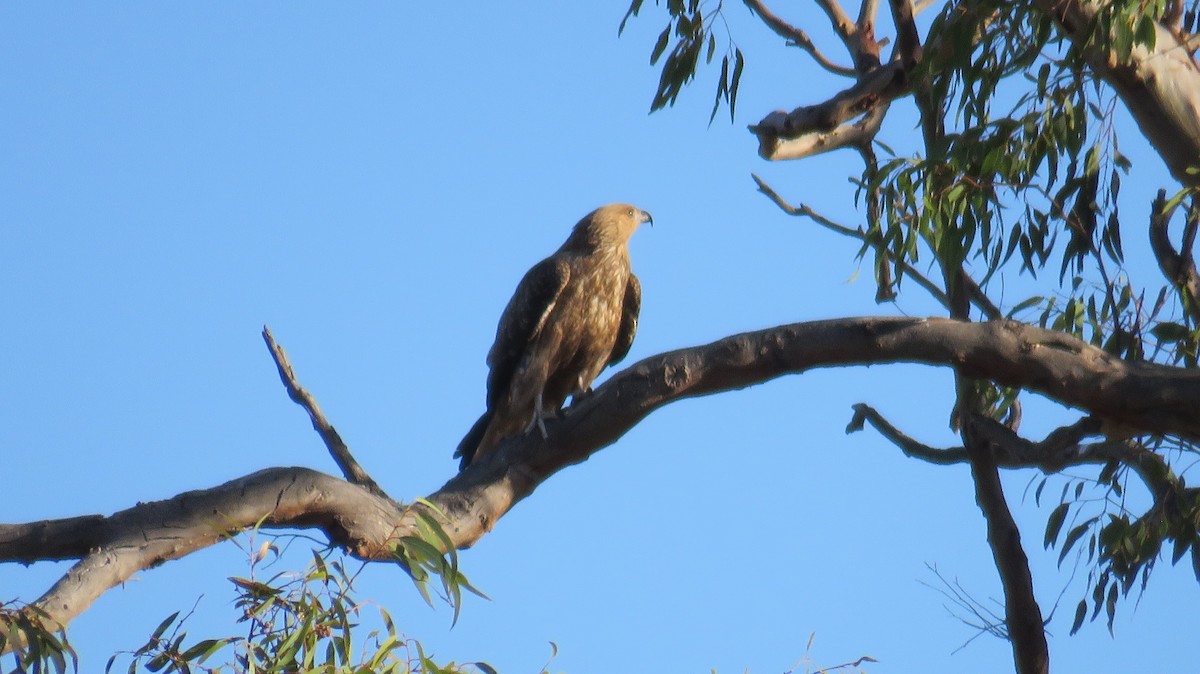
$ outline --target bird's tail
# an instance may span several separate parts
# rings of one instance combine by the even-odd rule
[[[493,412],[489,410],[479,418],[460,442],[454,453],[454,457],[461,457],[459,471],[463,471],[473,460],[485,433],[492,419]]]

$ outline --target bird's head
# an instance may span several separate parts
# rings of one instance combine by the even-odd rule
[[[576,227],[576,231],[585,230],[588,238],[596,242],[603,242],[619,244],[625,244],[640,225],[647,222],[653,224],[652,216],[647,212],[628,204],[617,203],[600,207],[584,218]]]

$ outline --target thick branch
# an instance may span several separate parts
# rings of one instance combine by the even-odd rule
[[[916,66],[922,55],[922,50],[914,16],[914,8],[912,0],[890,0],[892,13],[897,33],[896,56],[910,69]]]
[[[1096,0],[1039,0],[1038,4],[1056,23],[1065,36],[1081,48],[1093,70],[1116,91],[1135,119],[1143,133],[1166,163],[1173,176],[1184,185],[1200,185],[1200,176],[1189,174],[1188,169],[1197,166],[1200,155],[1200,68],[1181,36],[1156,22],[1155,44],[1152,50],[1140,44],[1134,47],[1128,61],[1120,63],[1111,48],[1111,41],[1105,39],[1091,40],[1092,32],[1101,3]]]
[[[397,525],[405,518],[405,511],[391,500],[370,493],[367,489],[306,468],[272,468],[205,490],[187,492],[167,500],[139,504],[104,518],[100,515],[17,525],[0,525],[0,560],[28,563],[40,560],[80,559],[36,604],[61,625],[67,624],[107,590],[129,579],[137,572],[186,555],[223,540],[227,535],[254,527],[261,521],[264,527],[310,527],[322,530],[332,543],[346,547],[356,557],[379,560],[392,559],[388,542],[397,536]]]
[[[860,76],[880,66],[880,46],[874,38],[874,17],[877,0],[863,0],[858,22],[853,22],[836,0],[815,0],[826,14],[835,32],[843,42],[854,63],[855,70]]]
[[[855,318],[793,324],[731,336],[710,344],[653,356],[615,375],[560,418],[547,423],[548,437],[535,432],[509,439],[427,498],[447,515],[443,526],[455,547],[468,547],[484,535],[509,509],[557,471],[584,460],[615,441],[653,411],[676,400],[738,389],[814,368],[904,362],[956,367],[959,372],[1035,391],[1113,422],[1150,432],[1200,438],[1200,372],[1144,363],[1127,363],[1070,336],[1014,322],[969,323],[945,319]],[[64,625],[106,590],[141,569],[187,554],[265,519],[265,527],[318,527],[335,543],[366,560],[390,559],[391,542],[417,532],[413,514],[365,488],[301,468],[266,470],[209,490],[184,493],[166,501],[138,505],[107,518],[17,525],[0,525],[0,561],[82,558],[75,568],[37,603]],[[55,532],[53,537],[30,533]]]
[[[1020,533],[1005,499],[995,456],[996,447],[990,440],[987,433],[976,432],[981,428],[986,428],[991,419],[975,415],[965,425],[963,437],[976,489],[977,502],[987,522],[987,537],[995,563],[1000,574],[1005,597],[1005,622],[1013,650],[1017,673],[1022,674],[1049,674],[1049,658],[1042,614],[1035,596],[1027,557],[1021,544]]]

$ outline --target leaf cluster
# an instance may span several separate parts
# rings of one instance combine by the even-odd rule
[[[191,641],[182,629],[187,617],[175,612],[162,621],[143,646],[131,652],[114,654],[104,671],[111,672],[120,655],[129,656],[128,674],[141,671],[218,674],[276,673],[335,674],[448,674],[467,671],[493,671],[484,663],[461,664],[438,664],[421,646],[398,631],[390,614],[381,607],[377,608],[377,627],[363,639],[356,637],[366,619],[365,608],[355,597],[353,573],[349,573],[340,559],[331,558],[331,551],[314,551],[312,563],[303,574],[280,573],[264,581],[240,577],[229,578],[238,595],[234,603],[241,613],[238,622],[246,626],[246,635]],[[212,668],[204,663],[223,653],[230,661]]]
[[[69,670],[78,671],[78,657],[68,642],[65,629],[56,625],[49,616],[35,606],[30,605],[18,606],[10,602],[0,604],[0,654],[5,654],[0,660],[0,671],[8,671],[14,674],[47,674],[51,673],[64,674]],[[12,670],[5,670],[4,660],[12,662]]]
[[[702,53],[706,64],[712,65],[719,45],[713,27],[722,16],[723,2],[717,2],[715,8],[706,11],[699,0],[666,0],[668,20],[653,46],[650,57],[650,65],[656,65],[664,55],[659,82],[651,103],[651,112],[673,105],[684,87],[695,77]],[[722,57],[716,92],[709,121],[713,121],[722,104],[728,105],[731,123],[734,118],[738,90],[745,63],[742,51],[728,39],[728,31],[726,27],[726,46]],[[638,16],[644,0],[633,0],[620,24],[619,32],[623,32],[629,18]]]
[[[1114,460],[1105,465],[1096,480],[1072,479],[1064,483],[1058,504],[1048,516],[1043,546],[1059,548],[1058,562],[1060,567],[1074,549],[1076,562],[1089,565],[1088,581],[1091,594],[1078,601],[1070,633],[1076,633],[1087,619],[1093,621],[1104,611],[1111,632],[1119,599],[1128,597],[1131,592],[1144,590],[1165,547],[1170,547],[1172,566],[1190,552],[1193,573],[1200,580],[1200,490],[1187,487],[1183,478],[1172,473],[1165,463],[1146,462],[1141,465],[1142,477],[1148,484],[1157,485],[1154,503],[1141,516],[1134,516],[1124,507],[1125,482],[1129,468]],[[1039,502],[1047,481],[1044,477],[1034,494]],[[1091,506],[1098,501],[1102,505],[1098,510]]]
[[[188,616],[175,612],[162,621],[143,645],[134,651],[114,655],[108,662],[105,672],[111,672],[120,656],[128,656],[128,674],[144,671],[189,674],[193,672],[241,674],[255,673],[390,674],[446,674],[465,671],[494,672],[486,663],[440,664],[426,654],[421,644],[402,635],[385,608],[377,607],[377,627],[363,639],[355,637],[368,616],[355,596],[354,582],[357,574],[348,571],[340,556],[335,558],[331,550],[313,551],[312,562],[302,574],[280,572],[266,580],[255,579],[253,571],[270,552],[279,553],[274,544],[268,541],[250,552],[252,576],[229,578],[237,593],[234,604],[241,614],[237,622],[246,626],[245,634],[192,641],[182,628]],[[432,605],[428,584],[434,577],[441,580],[443,598],[452,605],[457,619],[463,589],[479,594],[459,569],[454,549],[435,516],[437,509],[427,502],[409,510],[418,521],[418,535],[397,540],[394,550],[398,564],[408,572],[423,598]],[[221,653],[226,662],[212,668],[204,663]]]
[[[463,589],[486,599],[484,594],[472,585],[460,569],[455,545],[434,515],[444,516],[435,505],[424,499],[418,499],[418,504],[409,511],[417,520],[418,535],[402,537],[396,541],[393,549],[397,562],[407,571],[424,600],[432,607],[432,598],[429,592],[429,581],[435,577],[441,584],[441,598],[451,606],[454,612],[453,620],[455,624],[460,614]]]

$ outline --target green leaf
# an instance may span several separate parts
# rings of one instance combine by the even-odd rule
[[[1048,548],[1054,543],[1065,520],[1069,507],[1070,503],[1060,503],[1051,514],[1048,519],[1044,540],[1044,547]]]
[[[1148,13],[1142,15],[1138,22],[1136,30],[1136,39],[1137,43],[1143,46],[1148,50],[1153,51],[1155,47],[1157,34],[1155,19]]]
[[[196,660],[198,663],[202,663],[230,642],[225,639],[208,639],[199,642],[189,648],[181,654],[181,658],[188,661]]]
[[[651,53],[650,64],[655,65],[665,50],[669,40],[671,31],[671,25],[669,24],[660,34]]]
[[[1115,612],[1118,595],[1118,583],[1113,583],[1109,588],[1108,595],[1105,602],[1105,609],[1107,617],[1108,627],[1111,635],[1113,631],[1113,625],[1115,618]]]
[[[1177,342],[1185,339],[1191,334],[1187,327],[1179,323],[1171,322],[1164,322],[1156,325],[1150,330],[1151,334],[1160,342]]]
[[[722,59],[721,70],[719,76],[717,89],[710,115],[709,123],[711,124],[717,113],[723,97],[728,97],[729,92],[727,81],[729,60],[727,56]]]
[[[1194,574],[1198,582],[1200,582],[1200,540],[1192,544],[1191,552],[1192,558],[1192,562]]]
[[[1082,625],[1087,613],[1087,605],[1086,600],[1081,600],[1077,606],[1073,623],[1070,631],[1070,635],[1076,634]]]
[[[1068,533],[1061,550],[1058,559],[1058,564],[1061,565],[1065,557],[1074,545],[1098,519],[1092,518],[1085,522],[1072,528]]]
[[[729,99],[730,121],[733,122],[735,112],[738,90],[745,63],[744,57],[740,49],[735,49],[735,65],[730,86]]]
[[[1189,549],[1189,541],[1181,537],[1176,537],[1173,544],[1172,565],[1178,564],[1178,562]]]
[[[619,25],[618,33],[619,37],[623,32],[626,26],[628,19],[632,17],[636,17],[642,5],[643,0],[633,0],[627,11],[623,17]]]

